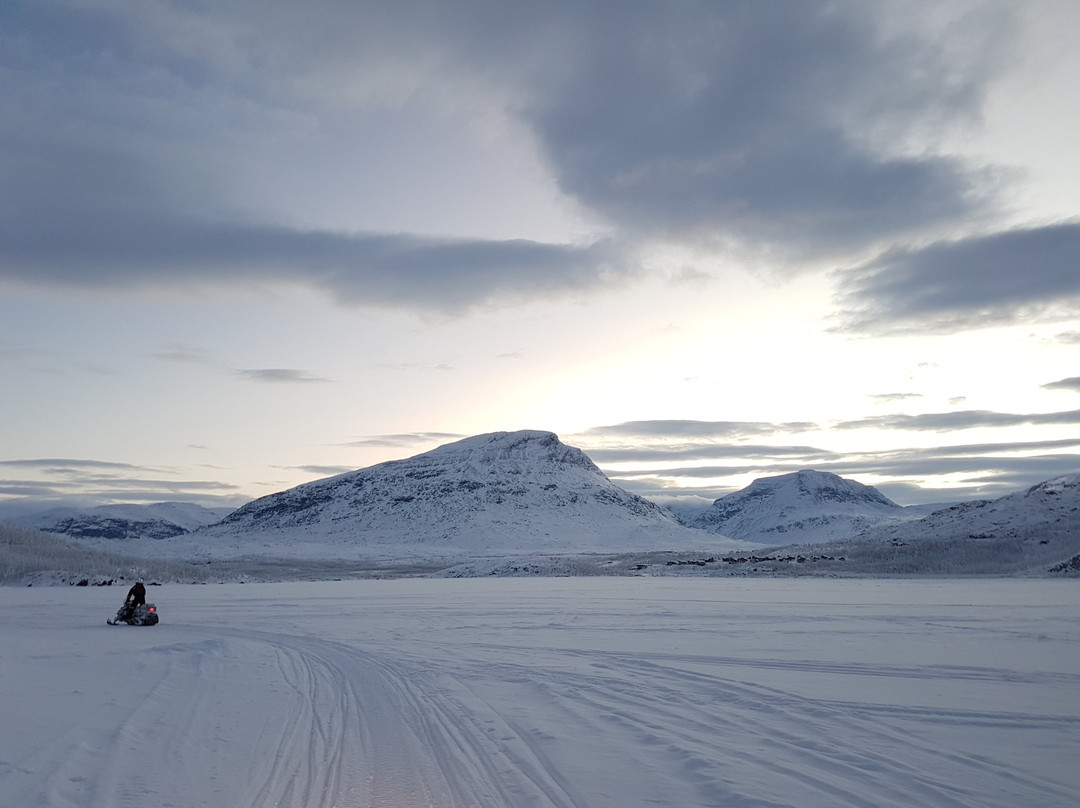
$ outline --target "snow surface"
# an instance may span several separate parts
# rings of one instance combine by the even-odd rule
[[[400,580],[151,587],[163,623],[151,628],[104,625],[124,593],[114,588],[0,588],[0,804],[7,806],[167,807],[228,806],[443,808],[557,808],[940,806],[959,808],[1076,807],[1080,793],[1080,603],[1073,580],[758,580],[645,578]]]

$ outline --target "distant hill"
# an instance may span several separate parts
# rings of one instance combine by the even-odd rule
[[[613,484],[581,450],[563,444],[553,432],[528,431],[488,433],[458,441],[408,459],[392,461],[299,486],[252,501],[217,523],[189,537],[217,553],[246,551],[290,557],[309,555],[406,552],[411,555],[528,553],[537,552],[616,552],[649,549],[698,549],[715,551],[738,546],[730,539],[683,526],[666,510]]]
[[[231,509],[210,509],[191,503],[164,502],[146,505],[125,504],[101,506],[83,509],[71,508],[55,508],[9,520],[10,522],[52,534],[78,539],[111,539],[118,540],[138,538],[162,539],[182,535],[218,521],[229,513]]]
[[[886,521],[917,518],[922,512],[908,511],[886,497],[873,487],[827,472],[804,470],[798,472],[755,480],[746,488],[717,499],[711,507],[687,522],[692,526],[743,540],[772,544],[827,541],[849,537]]]

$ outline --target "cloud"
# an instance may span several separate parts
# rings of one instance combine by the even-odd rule
[[[576,436],[586,440],[601,438],[663,439],[668,440],[683,438],[708,439],[737,439],[770,435],[810,431],[818,427],[812,422],[788,422],[782,423],[730,421],[663,420],[623,422],[619,424],[593,427]]]
[[[379,363],[378,367],[383,370],[400,371],[436,371],[440,372],[454,370],[453,366],[445,362],[436,363],[402,362],[400,363]]]
[[[217,364],[210,356],[209,352],[203,349],[189,347],[177,345],[148,355],[153,358],[168,362],[180,364]]]
[[[803,468],[808,464],[830,462],[838,456],[833,452],[809,446],[773,446],[740,444],[685,443],[675,445],[633,446],[629,447],[588,449],[589,456],[597,463],[663,463],[731,459],[760,463],[764,460],[776,461],[788,458],[799,458]],[[709,476],[704,466],[695,466],[695,476]]]
[[[183,6],[146,1],[136,8],[112,4],[79,7],[26,4],[0,18],[7,32],[0,71],[0,279],[108,290],[297,282],[322,290],[342,304],[457,314],[479,307],[589,292],[636,276],[641,242],[686,240],[789,256],[844,254],[964,222],[985,211],[995,187],[991,173],[928,149],[937,133],[976,121],[984,95],[1007,58],[1012,10],[995,3],[938,30],[887,18],[884,9],[857,2],[794,4],[763,0],[728,3],[621,3],[615,15],[607,3],[508,4],[483,1],[274,5],[253,12],[243,1]],[[407,106],[454,126],[503,128],[537,149],[564,195],[614,236],[581,246],[524,239],[436,238],[421,234],[296,224],[307,212],[289,207],[289,183],[339,185],[341,170],[369,143],[390,151],[404,146],[369,136],[381,118]],[[332,141],[343,145],[323,162],[313,156]]]
[[[456,433],[432,432],[418,432],[414,433],[391,434],[365,437],[342,444],[343,446],[363,448],[409,448],[436,443],[440,444],[461,439],[467,436]]]
[[[890,393],[888,394],[876,394],[870,396],[873,401],[878,404],[885,404],[924,398],[923,394],[913,393]]]
[[[5,512],[70,504],[76,505],[174,501],[192,502],[210,507],[236,507],[245,500],[236,485],[213,480],[179,479],[175,471],[121,462],[86,459],[52,458],[0,460],[0,468],[13,469],[19,478],[0,479],[0,506]]]
[[[289,470],[293,469],[303,471],[321,478],[335,476],[356,470],[355,468],[347,466],[313,465],[300,465],[302,466],[280,467]]]
[[[67,474],[82,473],[88,470],[123,471],[146,470],[146,467],[126,463],[85,459],[46,458],[29,459],[0,460],[0,466],[14,467],[38,470],[50,474]]]
[[[313,374],[306,370],[283,368],[264,368],[260,369],[238,369],[233,372],[246,379],[259,382],[276,383],[320,383],[332,381],[330,379]]]
[[[1080,468],[1080,439],[1072,440],[1026,441],[957,445],[928,448],[870,449],[857,453],[838,453],[806,447],[784,447],[758,452],[756,447],[741,455],[736,446],[726,455],[711,451],[716,447],[701,445],[697,454],[689,447],[665,460],[663,453],[614,453],[588,452],[614,482],[639,494],[665,500],[702,497],[713,499],[743,487],[748,479],[780,475],[811,468],[874,484],[902,504],[951,501],[999,496],[1062,474],[1076,473]],[[706,465],[704,461],[721,458],[730,461],[720,465]],[[639,468],[626,467],[626,461],[646,463]]]
[[[1056,389],[1080,391],[1080,377],[1070,377],[1042,385],[1042,389]]]
[[[983,410],[965,410],[940,413],[906,414],[898,413],[820,424],[813,422],[763,422],[668,420],[636,421],[591,428],[575,435],[563,436],[569,443],[582,446],[593,458],[601,458],[606,462],[646,462],[679,459],[705,460],[732,457],[764,458],[788,455],[803,456],[806,462],[831,461],[838,456],[826,449],[803,445],[742,444],[745,439],[815,433],[820,437],[832,430],[844,431],[861,429],[944,432],[980,428],[1004,428],[1020,426],[1067,425],[1080,423],[1080,410],[1040,413],[1007,413]],[[988,444],[1002,451],[1016,443]],[[1065,380],[1073,390],[1075,380]]]
[[[1009,11],[1000,5],[939,32],[890,29],[871,6],[855,3],[809,4],[740,2],[680,4],[661,13],[650,3],[623,4],[616,20],[604,4],[579,4],[563,23],[563,46],[552,50],[559,61],[525,80],[530,95],[520,113],[532,125],[564,191],[630,232],[760,245],[779,253],[843,252],[967,219],[982,208],[995,177],[955,159],[926,152],[927,133],[975,118],[986,90],[1008,49]],[[898,147],[910,138],[920,141],[920,150],[906,153]]]
[[[815,441],[827,441],[831,430],[865,429],[942,432],[981,427],[1008,427],[1020,425],[1069,424],[1080,423],[1080,411],[1027,414],[970,411],[955,413],[880,416],[828,424],[805,422],[771,422],[641,421],[597,427],[563,439],[582,448],[613,481],[633,492],[667,502],[702,497],[713,499],[745,486],[750,479],[813,469],[876,484],[903,504],[952,501],[1001,495],[1059,475],[1080,472],[1080,439],[1005,441],[892,449],[884,437],[881,446],[841,452],[826,447],[794,443],[774,445],[740,442],[754,437],[793,436],[813,432]]]
[[[0,70],[0,154],[0,278],[30,284],[102,289],[215,287],[225,284],[302,283],[324,291],[340,303],[458,314],[477,306],[516,303],[543,296],[581,293],[633,271],[634,264],[607,242],[581,246],[520,239],[438,238],[417,234],[298,226],[281,211],[283,200],[261,198],[259,178],[268,174],[304,174],[320,137],[334,136],[364,149],[363,125],[341,123],[386,109],[342,90],[369,74],[388,86],[429,48],[438,51],[414,10],[359,9],[316,2],[301,16],[281,7],[250,15],[242,3],[223,3],[198,11],[149,2],[134,15],[120,7],[49,9],[29,7],[17,16],[0,14],[0,22],[11,31],[9,58],[18,58],[19,70]],[[327,185],[338,185],[341,167],[330,162],[320,168]],[[339,162],[355,158],[343,147],[332,155]],[[444,80],[430,74],[425,79],[434,90]],[[468,205],[469,189],[458,188],[456,196]]]
[[[944,413],[929,413],[913,415],[901,414],[874,416],[833,423],[832,428],[843,430],[867,428],[924,431],[949,431],[965,429],[993,427],[1007,427],[1023,425],[1060,425],[1080,423],[1080,410],[1049,413],[1017,414],[978,410],[967,410]]]
[[[921,249],[893,249],[864,267],[844,274],[841,281],[844,329],[874,333],[909,331],[952,331],[989,325],[1075,317],[1080,311],[1080,223],[1072,222],[937,243]]]
[[[305,231],[278,226],[211,224],[172,218],[149,218],[132,213],[116,220],[82,213],[83,225],[75,228],[28,226],[12,217],[0,221],[0,276],[28,283],[90,288],[177,287],[195,282],[210,287],[242,283],[300,282],[322,290],[342,304],[379,306],[458,314],[476,306],[518,303],[532,298],[588,291],[636,270],[609,241],[583,246],[546,244],[527,240],[440,239],[409,235]],[[99,220],[87,227],[86,218]]]

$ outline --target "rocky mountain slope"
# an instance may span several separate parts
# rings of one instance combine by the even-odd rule
[[[693,526],[739,539],[776,545],[794,543],[827,541],[851,536],[883,522],[916,517],[920,513],[907,511],[870,486],[826,472],[805,470],[794,473],[758,479],[742,490],[717,499],[710,508],[689,523]]]
[[[648,549],[702,549],[714,551],[736,546],[730,539],[683,526],[662,508],[613,484],[581,450],[563,444],[554,433],[537,431],[491,433],[468,438],[411,458],[381,464],[302,485],[249,502],[217,524],[194,534],[208,548],[292,556],[318,553],[408,550],[411,554],[538,552],[612,552]]]
[[[1028,489],[996,499],[967,502],[940,509],[919,520],[879,526],[866,532],[866,537],[901,542],[923,539],[1017,539],[1049,541],[1059,538],[1080,538],[1080,472],[1047,480]]]

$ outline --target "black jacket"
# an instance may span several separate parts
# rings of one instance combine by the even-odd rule
[[[138,582],[132,586],[128,593],[126,600],[129,603],[134,606],[145,604],[146,600],[146,591],[144,585],[140,582]]]

